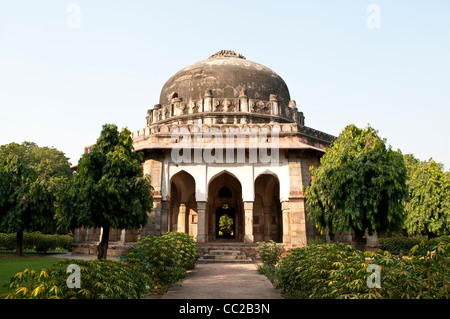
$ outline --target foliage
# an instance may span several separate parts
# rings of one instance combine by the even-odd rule
[[[58,186],[62,180],[70,179],[73,173],[70,167],[69,159],[65,155],[64,153],[54,148],[46,147],[40,147],[36,144],[32,142],[23,142],[22,144],[12,143],[0,146],[0,159],[2,160],[8,157],[16,157],[21,159],[26,167],[32,168],[41,179],[46,179],[49,185],[54,186]]]
[[[195,265],[198,255],[198,248],[193,236],[186,233],[176,232],[169,232],[162,236],[165,236],[173,239],[175,243],[175,246],[178,251],[182,266],[187,270],[192,269]]]
[[[409,195],[406,201],[405,210],[406,215],[405,226],[408,232],[412,234],[427,234],[429,238],[450,233],[450,176],[443,171],[443,165],[438,163],[431,159],[427,161],[420,161],[409,154],[405,156],[405,163],[407,164],[408,174]]]
[[[162,236],[148,236],[140,238],[134,247],[130,248],[122,258],[125,263],[137,273],[143,273],[147,274],[146,283],[151,291],[156,292],[165,290],[171,285],[183,279],[187,270],[194,266],[197,255],[197,247],[192,236],[182,233],[167,233]]]
[[[152,207],[152,189],[148,177],[143,175],[142,160],[142,154],[133,152],[132,140],[130,131],[125,128],[119,133],[116,125],[105,124],[96,143],[91,150],[83,155],[78,164],[77,174],[75,175],[73,184],[67,187],[67,197],[62,199],[60,212],[62,228],[84,227],[88,228],[93,227],[103,228],[103,234],[98,251],[98,258],[106,258],[109,232],[110,228],[121,229],[129,229],[138,228],[146,224],[148,219],[147,213]]]
[[[35,250],[38,252],[45,252],[59,248],[67,250],[72,250],[73,237],[68,235],[48,234],[43,234],[39,232],[24,232],[23,237],[23,250]],[[16,235],[12,233],[7,234],[5,233],[0,233],[0,249],[5,250],[14,250],[16,243]]]
[[[447,237],[439,240],[423,241],[410,250],[408,256],[401,255],[396,256],[387,251],[367,252],[363,253],[348,245],[338,244],[312,245],[292,250],[278,262],[275,272],[276,285],[289,298],[317,298],[350,299],[359,298],[363,299],[380,298],[398,299],[421,298],[449,298],[450,288],[450,276],[448,271],[450,264],[450,241]],[[369,288],[367,283],[371,274],[368,270],[369,263],[380,266],[380,288]]]
[[[108,260],[94,260],[90,261],[78,260],[62,260],[52,267],[38,271],[26,269],[22,272],[17,273],[11,280],[10,285],[11,292],[4,295],[3,298],[11,299],[15,298],[32,299],[113,299],[134,299],[139,298],[145,294],[146,288],[144,282],[144,276],[139,274],[134,273],[120,262]],[[80,278],[81,288],[69,288],[66,283],[68,276],[66,271],[68,264],[75,264],[79,266],[81,271]]]
[[[386,250],[394,254],[404,253],[408,253],[410,249],[417,245],[421,243],[425,238],[424,236],[408,237],[400,236],[394,236],[387,238],[378,238],[380,245],[382,250]]]
[[[308,239],[308,245],[314,245],[321,244],[325,244],[326,242],[323,238],[319,237],[315,237],[311,239]]]
[[[396,231],[402,226],[403,218],[403,198],[407,195],[406,180],[406,170],[401,152],[392,150],[390,146],[386,147],[386,140],[379,137],[378,132],[369,126],[365,129],[359,129],[354,125],[350,125],[345,128],[320,160],[321,165],[317,168],[311,167],[312,180],[311,186],[306,189],[306,201],[309,211],[308,218],[312,219],[317,228],[321,231],[329,231],[333,233],[339,231],[354,231],[357,241],[361,241],[366,230],[371,234],[375,231],[379,234]]]
[[[234,222],[232,218],[227,214],[223,214],[219,219],[219,235],[222,236],[229,237],[234,235],[233,232],[233,226]]]
[[[54,231],[56,227],[55,216],[57,190],[60,184],[71,178],[72,174],[68,160],[63,153],[55,149],[46,147],[39,147],[33,143],[25,142],[21,144],[12,143],[0,146],[0,230],[17,233],[17,254],[21,256],[23,235],[23,231]]]
[[[274,266],[276,265],[282,254],[284,250],[283,245],[277,244],[275,241],[271,240],[268,242],[259,242],[257,243],[258,247],[258,254],[261,260],[265,265]]]

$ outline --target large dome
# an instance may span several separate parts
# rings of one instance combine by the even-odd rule
[[[288,105],[290,98],[289,92],[287,86],[282,78],[270,69],[258,63],[247,60],[241,55],[233,51],[227,50],[222,50],[213,55],[209,58],[186,67],[175,74],[166,82],[162,89],[160,97],[160,106],[165,106],[170,105],[171,101],[174,97],[179,98],[186,102],[202,99],[208,91],[215,98],[236,98],[244,92],[249,99],[262,100],[268,101],[271,95],[276,95],[280,105]]]

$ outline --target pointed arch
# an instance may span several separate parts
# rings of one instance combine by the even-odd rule
[[[169,184],[169,210],[168,219],[169,231],[178,232],[185,232],[194,235],[195,227],[192,227],[192,224],[196,219],[197,210],[195,198],[195,180],[192,175],[184,170],[182,170],[171,176]]]
[[[259,174],[255,179],[255,203],[253,212],[255,241],[266,241],[273,240],[277,242],[282,242],[282,221],[280,195],[280,182],[278,176],[269,170],[267,170]]]

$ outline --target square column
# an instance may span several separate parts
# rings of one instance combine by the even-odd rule
[[[264,241],[267,242],[271,240],[272,239],[271,232],[271,225],[272,219],[271,221],[272,206],[270,205],[265,205],[263,206],[264,228]]]
[[[205,243],[206,241],[206,201],[197,201],[197,219],[198,217],[197,224],[197,242],[200,243]]]
[[[289,201],[283,201],[281,204],[282,224],[282,229],[283,233],[282,240],[284,244],[289,244],[291,243],[290,224],[290,208]]]
[[[253,201],[249,202],[244,202],[244,243],[253,243],[254,241],[253,228]]]
[[[185,233],[186,231],[186,205],[185,203],[181,203],[179,206],[178,218],[177,225],[177,232]]]
[[[168,217],[169,203],[166,201],[162,201],[161,206],[161,235],[163,235],[169,231],[169,224]]]

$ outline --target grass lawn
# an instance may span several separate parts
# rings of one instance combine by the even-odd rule
[[[40,269],[49,267],[55,264],[59,259],[47,257],[41,254],[26,254],[22,257],[17,257],[12,253],[0,253],[0,295],[9,291],[4,285],[9,283],[11,277],[17,273],[22,271],[28,268],[29,269],[40,270]]]

